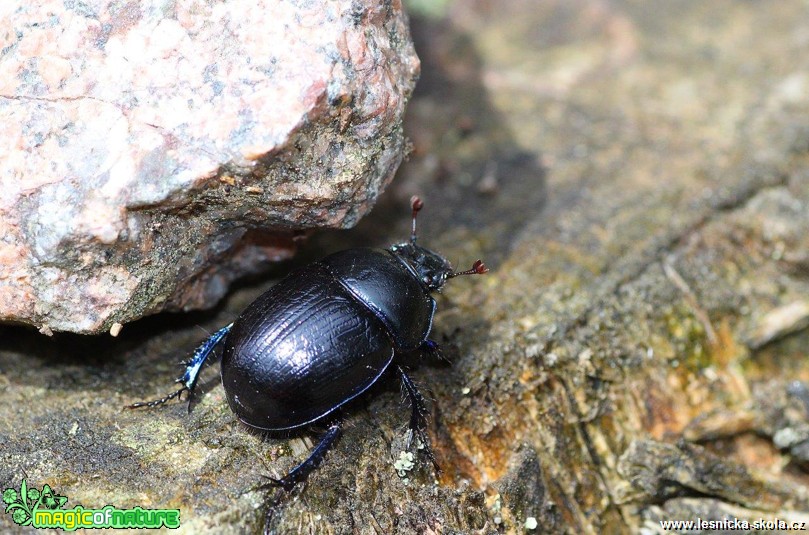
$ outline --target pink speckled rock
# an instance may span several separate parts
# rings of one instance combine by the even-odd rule
[[[121,2],[106,0],[8,0],[0,5],[0,320],[32,324],[42,329],[94,333],[159,310],[203,307],[218,300],[231,280],[266,260],[286,257],[294,250],[293,237],[304,229],[354,225],[391,178],[403,155],[402,115],[419,69],[400,1],[342,0],[223,2],[196,0]]]

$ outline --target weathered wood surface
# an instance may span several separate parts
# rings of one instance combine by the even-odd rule
[[[809,520],[809,370],[807,366],[809,289],[809,8],[804,1],[682,3],[485,1],[448,3],[445,13],[412,21],[424,74],[408,114],[414,154],[376,210],[352,233],[321,235],[307,246],[308,259],[348,245],[394,242],[407,234],[407,198],[417,191],[425,198],[421,237],[462,266],[481,256],[492,269],[490,276],[451,281],[440,300],[435,332],[451,364],[425,360],[412,374],[432,399],[431,439],[444,471],[438,483],[423,458],[403,481],[393,467],[403,447],[407,412],[395,382],[385,383],[351,409],[344,437],[310,481],[275,506],[269,528],[279,533],[521,533],[532,516],[538,533],[658,533],[661,520],[730,518]],[[230,414],[215,378],[189,416],[180,404],[149,412],[121,412],[121,405],[166,391],[179,361],[207,331],[229,321],[262,288],[244,288],[213,314],[142,321],[113,340],[63,336],[51,341],[9,327],[1,331],[0,481],[12,483],[24,475],[68,495],[72,504],[182,508],[185,532],[259,532],[264,522],[263,474],[280,475],[305,454],[312,438],[263,439],[246,431]]]

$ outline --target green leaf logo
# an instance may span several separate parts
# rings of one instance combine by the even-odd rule
[[[11,514],[14,522],[21,526],[26,526],[31,524],[35,512],[41,507],[48,509],[58,509],[64,506],[67,501],[67,497],[55,494],[49,485],[45,484],[42,490],[34,488],[28,488],[27,481],[23,478],[19,491],[13,488],[6,488],[3,492],[3,501],[6,505],[5,514]]]

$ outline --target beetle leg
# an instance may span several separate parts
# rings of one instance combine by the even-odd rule
[[[421,344],[420,348],[423,352],[432,353],[440,351],[440,348],[438,343],[431,339],[427,339]]]
[[[189,412],[192,395],[198,381],[200,372],[207,359],[213,352],[217,345],[219,345],[230,330],[233,324],[231,323],[217,331],[203,342],[194,352],[191,359],[186,362],[186,369],[183,375],[174,382],[182,384],[181,388],[161,398],[146,402],[138,402],[127,406],[126,408],[152,407],[163,404],[173,398],[178,397],[184,392],[188,391]]]
[[[198,380],[201,369],[208,358],[229,332],[233,325],[233,322],[217,331],[202,343],[195,351],[188,363],[183,376],[177,381],[182,383],[184,387],[189,393],[189,412],[192,396]]]
[[[269,478],[272,485],[281,487],[290,492],[296,484],[304,480],[321,462],[336,440],[342,434],[342,416],[338,413],[329,425],[327,430],[316,447],[312,451],[307,459],[295,467],[286,475],[282,479]]]
[[[439,344],[433,340],[427,338],[419,347],[419,349],[423,355],[426,355],[430,358],[436,358],[447,363],[452,363],[444,354]]]
[[[433,465],[436,472],[440,473],[441,469],[436,460],[429,443],[426,432],[426,416],[428,413],[424,398],[417,388],[412,380],[405,372],[401,366],[397,366],[403,385],[410,398],[412,411],[409,426],[409,431],[407,443],[407,447],[409,450],[414,434],[422,445],[425,453]]]

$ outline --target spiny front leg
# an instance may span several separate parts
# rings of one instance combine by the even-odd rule
[[[428,412],[424,398],[412,380],[405,372],[401,366],[397,366],[403,385],[409,397],[411,404],[411,416],[409,426],[409,433],[406,447],[409,449],[414,435],[416,436],[422,445],[425,453],[433,465],[435,471],[440,474],[441,470],[432,451],[426,432],[426,427],[427,423],[426,419]]]
[[[144,407],[151,408],[162,404],[174,398],[179,396],[186,391],[189,393],[188,400],[189,413],[190,412],[192,396],[198,380],[202,368],[205,362],[215,349],[223,340],[230,330],[233,324],[231,323],[217,331],[203,342],[195,351],[190,360],[186,362],[186,369],[183,375],[174,382],[182,385],[181,388],[161,398],[150,401],[137,402],[125,407],[131,409]]]

